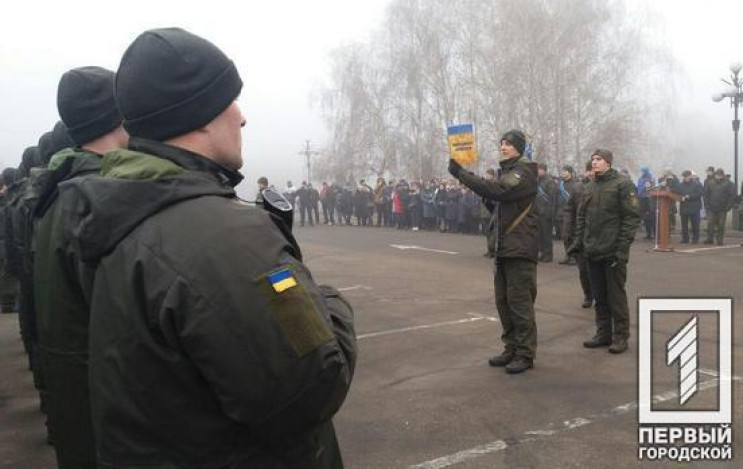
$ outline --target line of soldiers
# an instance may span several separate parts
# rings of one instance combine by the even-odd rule
[[[49,413],[49,400],[45,377],[42,371],[43,350],[40,346],[39,331],[44,325],[38,323],[36,311],[37,307],[35,291],[33,234],[35,225],[35,208],[44,195],[47,176],[44,169],[49,163],[53,155],[72,144],[64,124],[58,122],[51,131],[44,133],[39,139],[36,145],[25,149],[18,168],[6,168],[3,172],[4,191],[2,209],[3,263],[2,304],[3,312],[18,311],[20,332],[23,345],[28,358],[28,368],[32,371],[34,385],[39,393],[41,411]]]
[[[180,28],[144,31],[126,50],[116,73],[99,67],[79,67],[66,72],[59,81],[57,105],[61,121],[24,154],[19,169],[5,172],[5,270],[20,280],[20,325],[59,468],[129,467],[320,468],[343,467],[332,419],[347,395],[355,368],[356,348],[352,306],[333,287],[317,285],[303,263],[300,249],[284,219],[237,198],[234,188],[242,179],[241,129],[246,123],[236,102],[243,85],[234,63],[213,44]]]

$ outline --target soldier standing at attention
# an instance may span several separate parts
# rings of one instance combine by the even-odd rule
[[[705,207],[708,215],[707,236],[703,244],[712,244],[723,245],[723,241],[726,222],[727,212],[735,205],[736,191],[734,183],[726,179],[724,171],[721,167],[715,170],[712,180],[707,185],[704,190]]]
[[[581,182],[576,182],[566,204],[565,209],[566,226],[565,233],[566,239],[571,242],[566,248],[566,255],[575,239],[577,223],[577,217],[583,197],[585,187],[593,178],[592,164],[589,160],[585,167],[584,176]],[[581,306],[587,309],[593,305],[593,294],[591,289],[588,262],[584,255],[579,253],[575,258],[577,262],[579,270],[579,278],[583,294],[583,301]]]
[[[339,468],[343,463],[332,420],[348,393],[355,365],[356,344],[351,307],[334,288],[317,285],[302,261],[300,250],[286,223],[267,211],[238,200],[234,188],[241,180],[243,115],[236,101],[243,86],[235,64],[211,42],[176,27],[143,32],[125,51],[116,75],[115,95],[129,138],[128,149],[109,152],[103,158],[100,177],[80,178],[61,184],[59,197],[80,196],[73,232],[78,233],[76,253],[82,262],[95,268],[94,281],[82,283],[90,299],[89,388],[99,467]]]
[[[505,347],[503,353],[490,359],[489,364],[495,367],[505,367],[506,372],[513,374],[523,372],[533,367],[537,344],[537,330],[534,312],[534,303],[537,293],[536,281],[537,243],[537,218],[534,205],[537,192],[537,165],[523,157],[526,140],[522,131],[513,130],[505,133],[501,139],[501,177],[497,179],[486,179],[466,171],[453,158],[449,163],[449,172],[463,184],[485,199],[499,203],[498,210],[495,287],[496,305],[503,330],[502,337]]]
[[[582,254],[588,260],[591,286],[594,295],[596,318],[596,335],[582,344],[587,348],[609,347],[609,352],[617,354],[626,351],[629,334],[629,310],[625,286],[630,247],[640,222],[638,197],[633,182],[612,168],[613,155],[609,150],[596,149],[591,157],[594,180],[586,186],[578,212],[575,240],[569,250],[570,255]]]
[[[557,185],[547,172],[547,166],[541,162],[538,166],[538,192],[536,200],[536,207],[539,223],[539,253],[538,260],[541,262],[552,262],[553,258],[553,232],[555,213],[557,198]]]
[[[70,70],[63,75],[58,86],[57,108],[75,146],[54,154],[49,163],[39,201],[34,214],[37,223],[34,232],[35,257],[34,274],[34,286],[40,358],[46,384],[48,414],[55,438],[54,444],[59,468],[96,468],[95,447],[91,418],[88,385],[88,333],[89,309],[77,276],[78,266],[72,254],[73,241],[68,230],[66,215],[77,207],[76,202],[68,198],[63,205],[59,203],[58,186],[65,181],[99,173],[101,166],[101,156],[109,151],[126,147],[127,135],[121,126],[122,120],[114,99],[114,72],[98,67],[83,67]]]
[[[4,313],[17,313],[18,292],[19,288],[18,280],[10,271],[8,267],[8,259],[5,247],[6,228],[5,225],[5,213],[7,201],[6,196],[7,189],[14,181],[16,171],[15,168],[7,168],[2,171],[2,176],[0,176],[0,310]]]

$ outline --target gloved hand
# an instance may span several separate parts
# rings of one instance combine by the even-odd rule
[[[457,162],[453,159],[449,160],[448,170],[450,174],[456,178],[458,178],[459,175],[463,170],[462,166]]]

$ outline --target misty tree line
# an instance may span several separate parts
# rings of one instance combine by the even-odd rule
[[[565,164],[581,166],[595,147],[611,148],[622,168],[633,169],[664,151],[662,127],[672,114],[672,62],[663,48],[654,44],[648,31],[652,31],[653,20],[628,11],[622,1],[606,0],[396,0],[390,5],[382,25],[368,42],[347,44],[333,51],[331,80],[319,91],[320,104],[332,137],[315,165],[321,177],[341,181],[373,175],[426,179],[444,174],[448,155],[445,127],[459,123],[475,123],[480,167],[496,165],[500,134],[511,128],[522,128],[532,140],[535,160],[549,164],[553,171]]]

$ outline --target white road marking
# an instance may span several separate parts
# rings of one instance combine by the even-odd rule
[[[442,253],[452,255],[458,255],[459,252],[450,251],[426,248],[414,245],[401,245],[391,244],[390,247],[402,250],[418,250],[422,251],[431,252]]]
[[[741,244],[734,244],[732,245],[727,245],[708,247],[691,249],[677,250],[674,252],[685,253],[695,253],[707,251],[724,249],[739,248],[741,247]]]
[[[565,421],[558,425],[550,424],[544,429],[527,431],[520,437],[515,439],[510,445],[512,446],[533,441],[559,433],[588,425],[598,421],[622,415],[637,409],[638,403],[634,401],[616,407],[605,412],[593,415],[586,418],[580,417]],[[482,456],[499,452],[508,448],[509,444],[502,440],[498,440],[411,466],[407,469],[440,469],[478,458]],[[672,390],[653,396],[653,403],[659,403],[678,398],[679,390]],[[716,387],[720,381],[718,377],[703,382],[698,385],[698,391]],[[701,373],[714,375],[716,372],[709,370],[700,370]],[[737,381],[743,378],[734,375],[732,379]]]
[[[368,338],[401,333],[419,330],[435,328],[447,326],[474,322],[484,320],[490,320],[490,318],[486,316],[477,315],[473,313],[469,314],[474,317],[451,321],[413,326],[389,330],[357,335],[357,340]]]
[[[491,316],[484,315],[476,313],[466,313],[470,316],[487,320],[491,322],[499,322],[499,319],[495,317]]]
[[[354,285],[354,286],[338,288],[336,289],[341,292],[356,290],[360,290],[369,291],[373,290],[373,288],[367,286],[361,285]]]

